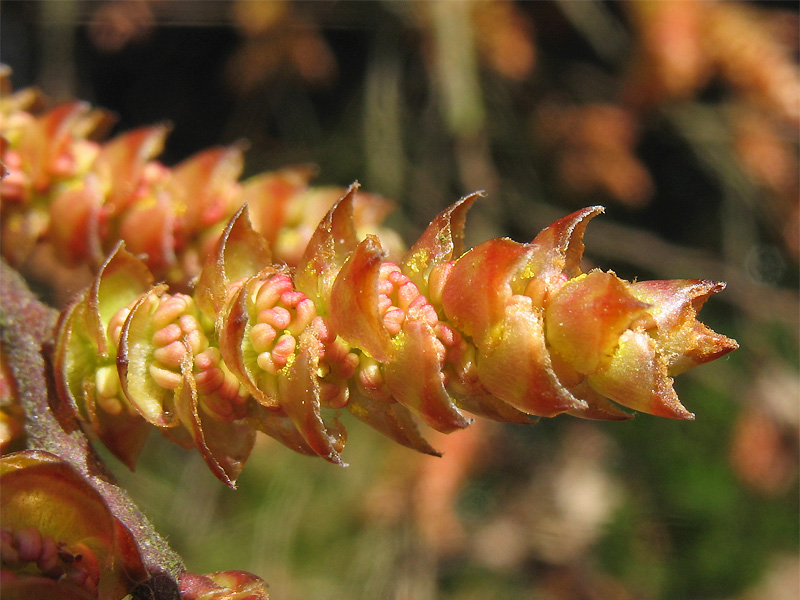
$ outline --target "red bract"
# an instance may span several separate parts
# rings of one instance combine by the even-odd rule
[[[527,244],[496,238],[463,253],[462,242],[465,215],[476,196],[466,197],[438,216],[400,262],[389,261],[378,237],[359,238],[353,215],[356,189],[353,185],[320,222],[295,270],[271,264],[269,244],[251,227],[244,208],[235,214],[207,257],[193,296],[166,293],[164,285],[145,290],[134,278],[114,294],[90,294],[62,318],[58,366],[73,366],[59,389],[73,409],[81,405],[73,399],[104,382],[106,363],[80,354],[73,322],[90,298],[104,296],[94,322],[121,323],[115,341],[121,393],[132,411],[179,443],[198,446],[213,473],[232,487],[252,448],[255,430],[263,431],[293,449],[341,465],[346,433],[336,416],[343,409],[402,444],[426,453],[437,454],[417,430],[416,420],[447,433],[470,425],[466,412],[504,422],[524,423],[565,413],[586,418],[618,420],[630,418],[618,405],[662,416],[692,418],[675,396],[671,376],[736,349],[736,342],[707,329],[694,318],[707,297],[725,286],[710,281],[628,282],[607,271],[580,272],[584,229],[603,208],[585,208],[554,223]],[[93,290],[115,289],[112,265],[135,258],[119,253],[108,262]]]

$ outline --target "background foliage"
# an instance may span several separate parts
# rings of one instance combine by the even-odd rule
[[[797,598],[798,532],[798,133],[797,6],[793,3],[715,3],[714,30],[703,27],[706,3],[503,2],[72,2],[2,3],[2,60],[13,67],[15,88],[38,85],[55,100],[79,97],[118,113],[118,130],[169,120],[173,127],[162,159],[170,165],[207,146],[248,139],[247,170],[251,173],[309,161],[320,165],[320,182],[345,185],[354,180],[398,202],[393,224],[413,240],[431,217],[464,193],[484,188],[489,195],[472,210],[467,243],[501,235],[530,240],[541,227],[582,205],[604,203],[609,213],[586,232],[588,258],[627,277],[727,279],[730,287],[704,309],[704,322],[741,343],[739,352],[677,380],[679,396],[698,421],[674,423],[642,415],[625,424],[597,424],[566,418],[544,420],[532,428],[478,424],[467,431],[432,441],[446,452],[444,459],[416,456],[354,422],[345,471],[295,455],[262,437],[234,493],[208,475],[201,458],[153,437],[135,474],[108,460],[133,495],[195,572],[243,568],[264,577],[279,600],[340,598],[735,599]]]

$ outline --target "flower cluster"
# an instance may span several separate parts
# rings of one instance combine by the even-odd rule
[[[99,141],[113,122],[111,115],[78,100],[42,110],[43,99],[34,90],[10,91],[7,71],[0,73],[0,141],[0,156],[5,176],[0,183],[0,229],[3,255],[13,266],[22,266],[38,242],[52,245],[55,255],[68,266],[87,264],[97,268],[119,240],[124,240],[130,252],[146,255],[147,266],[158,279],[183,287],[199,272],[203,257],[209,252],[227,222],[243,203],[249,204],[254,226],[269,240],[276,261],[295,264],[320,218],[341,195],[342,189],[308,186],[315,169],[306,165],[258,175],[239,182],[243,167],[243,144],[205,150],[170,168],[154,159],[162,150],[169,127],[163,124],[129,131],[107,141]],[[376,230],[391,205],[387,201],[361,194],[357,200],[356,220],[365,231]],[[385,239],[398,239],[392,233],[384,230]]]
[[[496,238],[465,252],[462,244],[465,215],[477,196],[465,197],[434,219],[421,237],[398,262],[389,261],[377,236],[359,237],[353,216],[357,189],[354,184],[323,218],[294,268],[273,264],[268,242],[251,226],[245,206],[228,222],[206,260],[192,295],[169,293],[166,285],[155,285],[145,265],[119,245],[105,262],[91,287],[63,312],[58,330],[55,358],[57,388],[63,401],[126,463],[132,466],[151,424],[182,445],[198,447],[212,471],[232,487],[252,449],[256,430],[264,432],[295,450],[341,464],[346,432],[336,415],[343,409],[405,446],[436,455],[419,432],[417,420],[441,432],[453,432],[471,424],[467,413],[504,422],[524,423],[564,413],[591,419],[623,420],[631,416],[619,407],[683,420],[694,417],[678,402],[671,377],[734,350],[738,344],[696,321],[697,310],[725,284],[697,280],[626,282],[610,271],[580,271],[584,229],[603,208],[586,208],[555,222],[528,244]]]

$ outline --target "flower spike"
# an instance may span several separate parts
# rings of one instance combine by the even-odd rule
[[[465,412],[503,422],[526,423],[564,413],[588,419],[625,420],[632,416],[619,406],[670,418],[694,418],[679,402],[671,376],[736,349],[736,342],[713,332],[696,320],[697,310],[725,285],[706,281],[626,282],[609,271],[580,272],[585,227],[603,208],[589,207],[559,220],[526,244],[498,238],[462,252],[464,216],[477,195],[467,196],[438,216],[398,264],[390,260],[379,238],[369,235],[360,240],[354,218],[355,184],[323,217],[296,269],[272,264],[267,241],[250,226],[246,207],[237,211],[224,229],[206,261],[193,295],[168,293],[165,286],[147,287],[136,299],[116,275],[118,258],[109,261],[84,299],[62,317],[60,364],[76,365],[59,388],[74,411],[79,404],[73,398],[99,386],[105,389],[106,363],[114,345],[99,353],[104,359],[86,361],[87,343],[75,344],[76,318],[92,323],[92,348],[116,343],[119,386],[128,409],[178,443],[197,447],[215,475],[232,488],[253,446],[255,431],[264,431],[291,449],[340,465],[347,434],[337,415],[342,408],[399,443],[427,454],[438,454],[417,430],[417,419],[443,433],[465,428],[472,422]]]

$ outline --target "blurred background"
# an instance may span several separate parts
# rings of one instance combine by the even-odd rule
[[[580,207],[602,203],[608,210],[586,232],[587,262],[631,279],[705,278],[728,281],[728,289],[705,306],[701,320],[742,345],[733,355],[679,377],[675,386],[696,422],[672,422],[642,415],[627,423],[594,423],[563,417],[524,427],[481,423],[453,436],[429,436],[444,458],[423,457],[393,445],[363,425],[348,422],[347,470],[298,456],[262,436],[234,493],[210,476],[201,458],[153,436],[134,475],[109,458],[109,463],[193,572],[246,569],[268,580],[275,600],[380,599],[689,600],[795,600],[800,597],[798,467],[800,387],[798,339],[798,149],[800,110],[797,2],[545,2],[486,2],[88,1],[0,2],[0,58],[12,68],[15,89],[38,85],[54,102],[79,97],[117,113],[117,131],[168,120],[173,128],[161,160],[170,165],[208,146],[247,140],[246,175],[300,163],[319,165],[319,184],[347,185],[354,180],[397,203],[391,222],[411,243],[435,214],[467,192],[486,190],[467,223],[469,244],[502,235],[526,242],[550,222]]]

